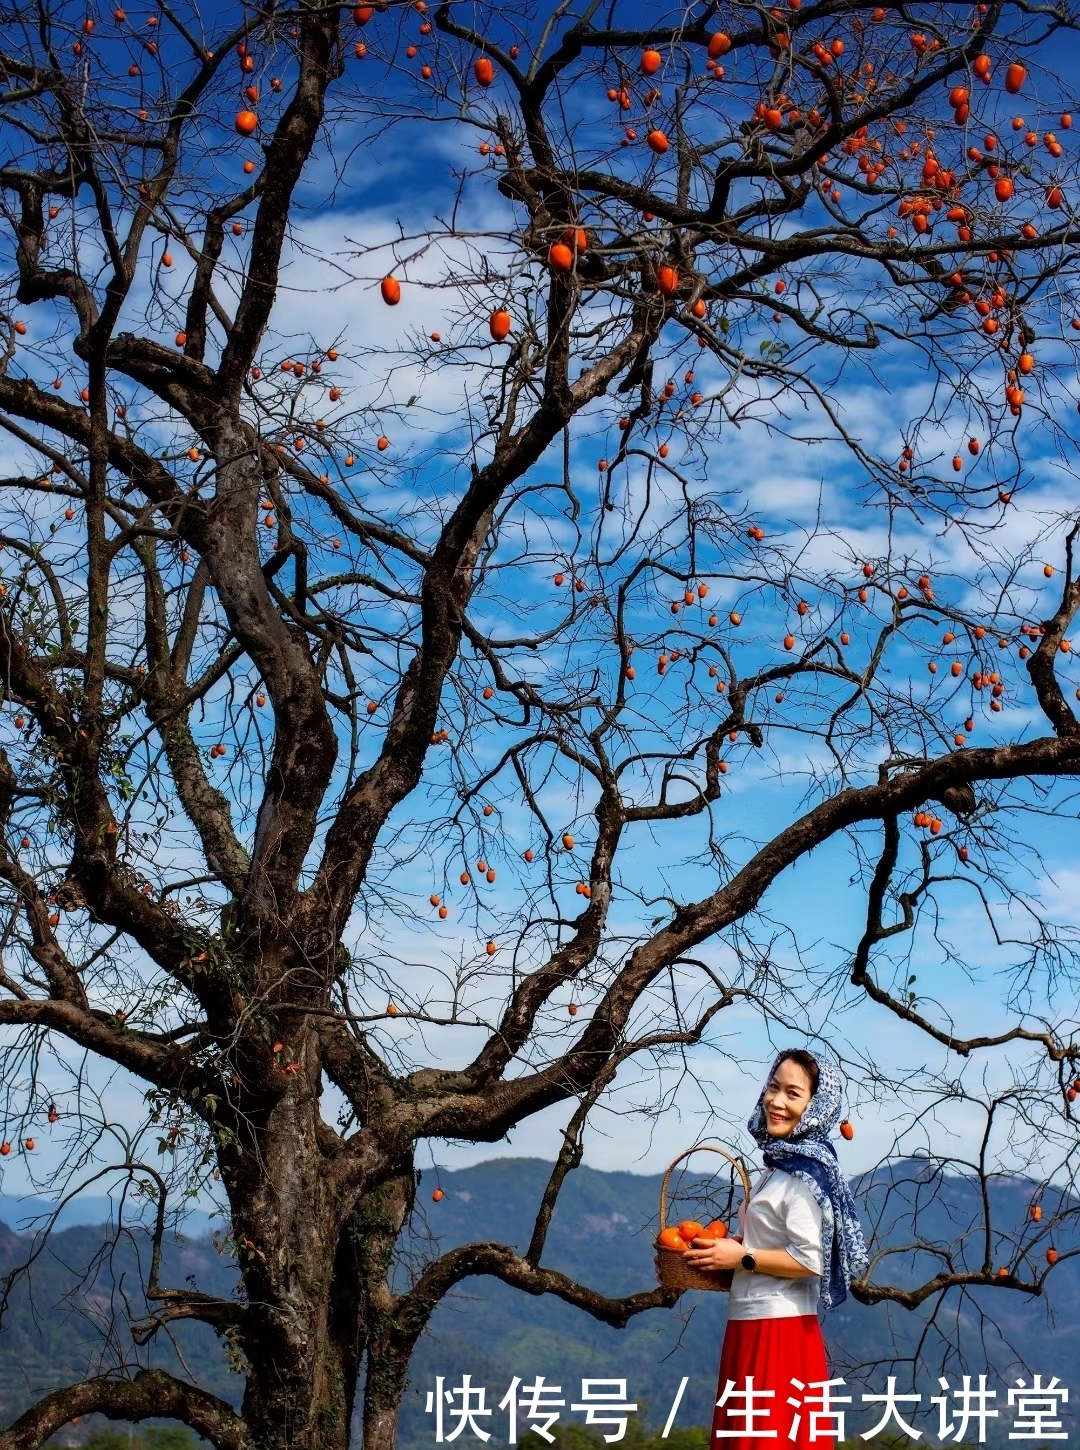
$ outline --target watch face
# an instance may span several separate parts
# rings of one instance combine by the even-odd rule
[[[741,1262],[744,1269],[748,1271],[753,1271],[756,1267],[756,1260],[753,1254],[748,1252],[742,1258]]]

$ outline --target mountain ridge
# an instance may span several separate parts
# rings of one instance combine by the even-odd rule
[[[582,1378],[626,1378],[628,1394],[651,1425],[662,1425],[683,1376],[689,1377],[676,1425],[708,1423],[727,1308],[723,1293],[688,1293],[672,1311],[648,1311],[619,1331],[550,1296],[534,1298],[490,1279],[470,1279],[439,1305],[416,1352],[401,1418],[398,1450],[417,1450],[433,1442],[433,1428],[423,1406],[437,1374],[454,1386],[469,1372],[495,1408],[515,1374],[526,1384],[538,1374],[563,1387],[567,1403],[577,1399]],[[123,1304],[101,1269],[83,1278],[79,1267],[101,1259],[102,1225],[58,1227],[36,1265],[33,1301],[17,1279],[0,1332],[0,1420],[8,1420],[41,1392],[86,1372],[108,1370],[135,1351],[124,1331],[117,1333],[113,1358],[94,1351],[100,1329]],[[652,1261],[661,1175],[579,1168],[568,1177],[554,1215],[542,1262],[614,1298],[641,1290],[656,1282]],[[552,1164],[542,1158],[496,1158],[462,1169],[422,1173],[413,1220],[405,1237],[398,1288],[430,1253],[490,1237],[524,1250]],[[1034,1370],[1067,1381],[1080,1357],[1080,1257],[1058,1265],[1043,1298],[988,1287],[948,1301],[938,1320],[976,1346],[972,1367],[1002,1377],[1029,1359]],[[905,1242],[916,1203],[929,1239],[949,1231],[961,1260],[982,1249],[981,1235],[970,1229],[980,1210],[977,1185],[959,1174],[933,1179],[924,1160],[906,1160],[861,1180],[863,1219],[887,1244]],[[823,1321],[833,1374],[844,1374],[856,1395],[857,1429],[864,1428],[856,1387],[884,1388],[881,1362],[893,1340],[902,1359],[930,1318],[883,1305],[871,1309],[850,1300]],[[1030,1219],[1029,1202],[1039,1193],[1048,1219],[1061,1197],[1026,1178],[1000,1178],[991,1182],[990,1203],[1000,1230],[994,1248],[1031,1273],[1041,1264],[1046,1237]],[[227,1295],[236,1289],[234,1265],[207,1239],[189,1231],[166,1244],[162,1283],[193,1281],[204,1291]],[[183,1323],[176,1328],[184,1357],[206,1387],[236,1403],[242,1383],[229,1369],[222,1346],[206,1327]],[[686,1174],[676,1189],[671,1218],[682,1216],[681,1203],[732,1218],[735,1199],[729,1179]],[[138,1229],[118,1243],[112,1260],[137,1308],[132,1286],[146,1268],[147,1237]],[[928,1347],[914,1385],[925,1397],[936,1392],[937,1356],[952,1374],[961,1372],[961,1361],[934,1343]],[[32,1235],[14,1233],[0,1214],[0,1274],[9,1274],[28,1249]],[[890,1260],[889,1280],[902,1283],[924,1277],[931,1262]],[[1077,1206],[1069,1199],[1067,1224],[1053,1239],[1063,1255],[1076,1246]],[[152,1361],[178,1372],[176,1357],[163,1345],[151,1349]],[[981,1317],[989,1310],[1004,1328],[1004,1337],[990,1333]],[[445,1196],[434,1204],[430,1191],[438,1185]],[[988,1445],[1008,1443],[992,1433]]]

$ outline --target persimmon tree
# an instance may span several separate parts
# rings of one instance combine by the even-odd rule
[[[630,1069],[687,1057],[734,1004],[800,1027],[816,1002],[858,1003],[953,1057],[1008,1065],[991,1107],[1057,1171],[1075,1148],[1075,940],[1015,874],[1020,855],[1036,870],[1030,816],[1065,816],[1080,756],[1069,633],[1080,600],[1071,463],[1079,193],[1060,52],[1074,15],[1058,4],[709,3],[697,5],[298,4],[96,12],[55,0],[3,6],[5,268],[0,419],[9,443],[2,498],[0,874],[3,884],[4,1150],[32,1164],[34,1135],[65,1143],[58,1185],[113,1168],[165,1206],[182,1191],[222,1194],[243,1295],[228,1301],[150,1277],[140,1343],[197,1319],[221,1333],[246,1380],[240,1411],[163,1369],[121,1370],[50,1392],[0,1435],[2,1450],[35,1447],[77,1415],[174,1416],[220,1447],[345,1447],[358,1391],[366,1450],[389,1450],[413,1347],[443,1295],[474,1274],[563,1299],[614,1325],[673,1301],[657,1287],[614,1299],[544,1266],[546,1229],[590,1116]],[[561,1104],[566,1136],[527,1249],[479,1242],[395,1271],[424,1145],[447,1138],[482,1144]],[[848,855],[866,926],[815,975],[774,949],[765,893],[796,863],[830,843]],[[987,1220],[973,1258],[924,1242],[935,1272],[913,1289],[876,1260],[857,1295],[910,1306],[976,1285],[1042,1293],[1052,1214],[1012,1237]],[[966,964],[943,924],[955,904],[979,909],[1009,958],[992,1024],[960,1023],[907,975],[912,943],[936,931],[943,976]],[[753,441],[824,446],[835,485],[816,527],[800,531],[754,475]],[[129,1073],[147,1091],[146,1123],[121,1126],[94,1104],[94,1062]],[[385,153],[423,157],[424,195],[370,186]],[[335,336],[308,336],[297,310],[327,287],[344,322]],[[758,830],[745,805],[794,771],[772,828]],[[124,1132],[119,1168],[102,1146]]]

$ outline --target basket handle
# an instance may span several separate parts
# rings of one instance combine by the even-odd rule
[[[699,1151],[712,1151],[723,1157],[737,1169],[742,1182],[745,1198],[748,1202],[752,1192],[748,1170],[741,1157],[732,1154],[722,1148],[709,1144],[698,1144],[678,1155],[668,1167],[663,1176],[660,1191],[659,1220],[659,1232],[666,1228],[667,1194],[671,1173],[680,1162]]]

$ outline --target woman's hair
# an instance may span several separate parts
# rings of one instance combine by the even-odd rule
[[[811,1087],[811,1097],[817,1092],[820,1078],[819,1064],[811,1053],[803,1049],[794,1049],[785,1053],[781,1061],[792,1061],[804,1069],[809,1079]],[[781,1063],[777,1063],[778,1068]]]

